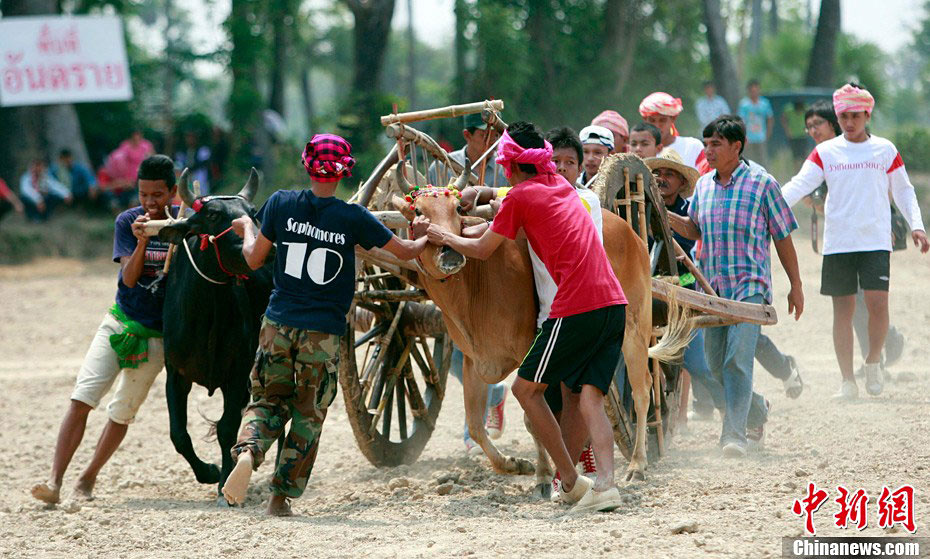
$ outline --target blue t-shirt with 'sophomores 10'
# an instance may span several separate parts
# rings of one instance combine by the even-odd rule
[[[161,331],[163,307],[165,296],[165,281],[163,270],[169,247],[169,243],[160,240],[156,237],[150,237],[146,249],[142,273],[134,287],[130,288],[123,283],[122,268],[119,273],[116,301],[122,311],[130,318],[149,328]],[[136,248],[138,241],[132,232],[131,226],[137,217],[147,212],[140,206],[123,211],[115,220],[113,258],[114,262],[119,262],[121,257],[130,257]]]
[[[349,204],[335,197],[318,197],[308,190],[279,190],[271,196],[259,212],[262,234],[276,245],[274,272],[274,287],[266,312],[270,320],[291,327],[342,335],[346,326],[346,317],[354,294],[355,272],[355,244],[364,248],[383,247],[394,235],[365,208],[356,204]]]

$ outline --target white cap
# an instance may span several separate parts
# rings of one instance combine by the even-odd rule
[[[582,144],[596,144],[605,146],[612,150],[614,149],[614,137],[612,132],[605,127],[597,125],[590,125],[583,128],[580,132],[579,136]]]

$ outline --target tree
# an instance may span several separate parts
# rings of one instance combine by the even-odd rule
[[[840,32],[841,16],[840,0],[822,0],[814,42],[811,50],[805,86],[834,87],[837,46],[837,38]]]
[[[381,92],[380,83],[395,4],[395,0],[342,0],[354,17],[353,40],[353,73],[350,96],[343,108],[339,124],[340,129],[353,145],[355,151],[364,152],[376,146],[381,127],[377,118],[390,104]],[[371,153],[361,161],[361,171],[365,173],[377,155]]]
[[[710,54],[710,59],[714,82],[718,92],[725,98],[731,107],[736,107],[739,99],[739,89],[737,73],[726,40],[726,27],[721,14],[719,0],[703,0],[704,20]]]
[[[18,177],[27,169],[30,162],[37,158],[47,159],[63,148],[69,148],[79,162],[89,163],[79,120],[73,104],[51,105],[0,108],[0,145],[5,146],[0,151],[0,177],[11,185],[18,185]],[[59,13],[57,0],[1,0],[0,9],[4,16],[21,16],[55,14]]]
[[[755,54],[759,52],[762,44],[764,26],[763,25],[764,14],[763,13],[763,4],[762,0],[752,0],[751,25],[749,40],[748,49],[751,54]]]
[[[232,45],[229,55],[229,66],[232,76],[232,86],[227,105],[227,112],[231,127],[233,165],[240,167],[255,155],[265,154],[253,154],[251,148],[257,139],[256,134],[260,133],[261,113],[264,103],[258,87],[258,69],[259,61],[265,47],[265,42],[257,22],[260,17],[259,9],[261,4],[258,0],[232,0],[232,9],[225,23]]]
[[[637,45],[642,34],[640,30],[643,0],[606,0],[604,11],[604,43],[606,52],[613,56],[615,62],[613,76],[615,84],[613,94],[616,98],[621,98],[631,74]]]

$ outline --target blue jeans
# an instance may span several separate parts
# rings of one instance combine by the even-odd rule
[[[503,382],[492,385],[488,385],[487,403],[485,417],[487,416],[487,410],[496,407],[502,403],[508,386]],[[463,376],[463,354],[454,344],[451,358],[450,371],[455,378],[462,382]],[[464,440],[468,440],[470,436],[466,420],[464,431]]]
[[[791,366],[788,357],[779,350],[767,335],[759,333],[758,340],[755,351],[755,359],[775,378],[783,381],[788,379],[791,374]]]
[[[705,336],[705,348],[707,361],[711,371],[714,371],[722,387],[725,404],[722,431],[720,439],[721,446],[733,442],[743,445],[747,445],[746,426],[757,427],[766,422],[767,410],[763,397],[752,391],[754,357],[761,328],[758,324],[739,323],[733,325],[709,328]],[[756,295],[744,300],[751,303],[762,303],[762,295]]]

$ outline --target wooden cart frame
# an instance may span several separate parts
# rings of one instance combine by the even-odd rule
[[[400,260],[384,250],[357,250],[356,291],[340,353],[339,377],[348,416],[361,451],[375,466],[393,466],[416,461],[434,430],[443,399],[452,357],[452,345],[443,325],[441,311],[432,304],[419,283],[417,262]],[[693,325],[701,327],[743,322],[774,324],[777,316],[771,306],[735,302],[718,298],[672,237],[665,210],[657,194],[650,170],[633,155],[616,155],[619,165],[612,165],[623,177],[594,184],[604,207],[624,217],[645,240],[651,230],[654,239],[653,264],[658,275],[652,282],[653,300],[659,305],[670,300],[692,313]],[[391,194],[405,195],[393,182],[389,170],[403,158],[410,182],[425,187],[430,165],[436,163],[440,181],[447,184],[464,170],[429,135],[410,126],[412,122],[480,113],[487,124],[501,131],[506,127],[499,115],[503,101],[488,101],[381,117],[387,136],[396,143],[350,200],[371,209],[382,222],[400,236],[406,236],[408,221],[398,212],[387,209]],[[678,417],[682,377],[679,366],[663,365],[652,359],[653,390],[648,422],[650,463],[664,453]],[[635,420],[622,360],[605,406],[614,426],[615,440],[627,460],[632,456]],[[676,263],[681,256],[702,284],[706,293],[681,288],[678,284]],[[469,185],[481,184],[485,169],[482,162],[465,179]],[[656,338],[663,336],[664,313],[659,312],[654,322]],[[495,145],[487,145],[489,154]]]

